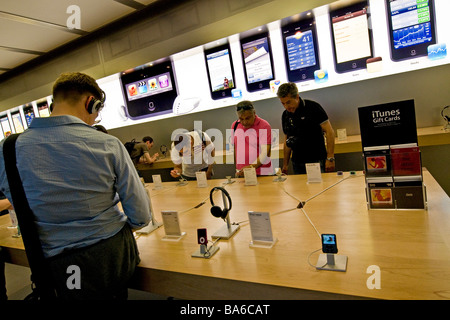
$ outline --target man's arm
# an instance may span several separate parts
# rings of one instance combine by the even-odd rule
[[[209,140],[206,141],[206,146],[205,148],[207,153],[211,153],[206,155],[208,160],[208,168],[206,172],[206,175],[207,179],[211,179],[213,172],[213,166],[215,163],[215,148],[213,143]]]
[[[171,170],[170,175],[174,178],[179,178],[181,176],[182,172],[182,164],[175,164],[173,170]]]
[[[141,160],[142,158],[144,163],[151,164],[155,162],[159,154],[157,153],[156,153],[152,156],[151,157],[149,152],[145,152],[141,158]]]
[[[115,163],[116,185],[116,189],[120,199],[123,210],[132,229],[139,229],[146,226],[151,221],[150,200],[134,166],[124,146],[117,140],[116,151],[112,154],[116,155],[114,159]]]
[[[287,137],[285,134],[285,138],[283,150],[283,163],[282,172],[285,174],[289,173],[288,172],[288,168],[290,160],[292,150],[286,144]]]
[[[330,172],[335,170],[334,152],[335,144],[335,133],[333,128],[329,120],[327,120],[321,124],[322,129],[325,133],[326,140],[327,158],[325,165],[325,170],[326,172]],[[328,159],[332,159],[333,160],[328,160]]]
[[[260,145],[261,150],[256,160],[252,165],[255,169],[258,168],[267,162],[270,157],[271,153],[271,144]]]

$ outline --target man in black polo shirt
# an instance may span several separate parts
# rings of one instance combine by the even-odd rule
[[[282,173],[287,173],[290,159],[292,153],[292,161],[293,169],[295,174],[302,174],[306,173],[305,163],[320,163],[323,172],[330,172],[335,170],[334,148],[335,134],[327,115],[325,111],[317,102],[301,99],[299,95],[296,83],[285,83],[279,87],[277,95],[285,109],[282,115],[282,127],[285,134],[283,166]],[[326,144],[325,146],[324,134],[326,139]]]

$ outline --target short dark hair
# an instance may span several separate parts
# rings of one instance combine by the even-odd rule
[[[255,111],[254,106],[252,102],[248,100],[244,100],[240,102],[236,105],[236,112],[240,115],[245,111],[251,110]]]
[[[61,74],[55,82],[52,89],[53,99],[56,100],[62,99],[65,100],[77,100],[84,94],[89,94],[93,96],[99,100],[103,100],[103,92],[95,80],[91,77],[83,73],[77,72],[70,73],[65,73]]]
[[[278,89],[277,94],[278,98],[284,98],[288,96],[293,97],[295,97],[299,95],[298,88],[296,84],[291,82],[289,82],[281,85]]]
[[[153,138],[149,136],[146,136],[142,138],[142,141],[145,142],[149,141],[151,144],[153,142]]]

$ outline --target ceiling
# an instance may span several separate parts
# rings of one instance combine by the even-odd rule
[[[96,31],[120,19],[154,5],[166,0],[44,0],[1,0],[0,9],[0,75],[8,73],[16,68],[48,53],[55,49]]]

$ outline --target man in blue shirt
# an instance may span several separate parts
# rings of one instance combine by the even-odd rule
[[[150,201],[131,160],[121,141],[92,127],[104,102],[104,93],[93,78],[81,73],[69,73],[60,75],[53,87],[53,112],[49,118],[35,118],[28,129],[20,135],[16,143],[17,165],[30,207],[34,214],[42,248],[50,266],[58,294],[61,298],[74,299],[93,299],[126,298],[127,283],[140,259],[132,230],[146,226],[151,219]],[[81,288],[67,288],[66,280],[70,276],[67,267],[76,265],[81,275]],[[4,160],[0,156],[0,189],[12,203],[11,195],[5,171]],[[0,143],[0,154],[3,154],[3,143]],[[117,207],[120,200],[124,212]]]

